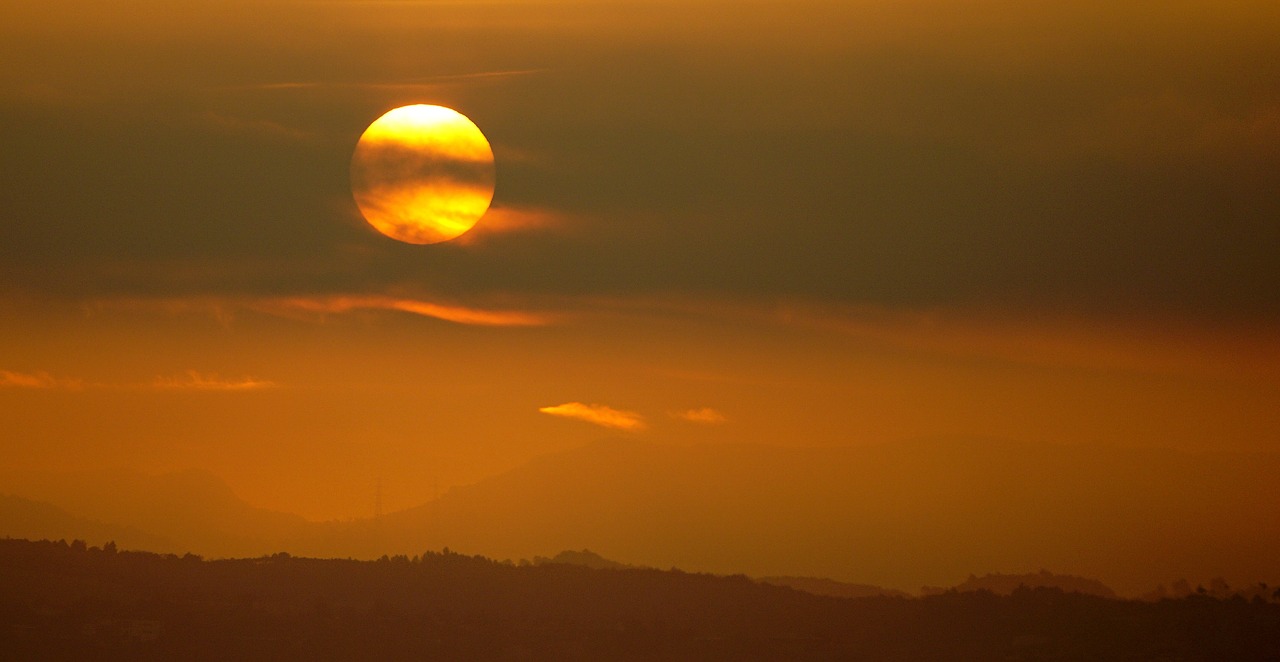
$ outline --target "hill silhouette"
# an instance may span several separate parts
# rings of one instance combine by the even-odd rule
[[[562,564],[573,565],[596,569],[608,569],[613,570],[636,569],[636,566],[621,563],[607,559],[589,550],[584,549],[580,551],[565,550],[550,558],[535,556],[532,562],[534,565],[551,564]]]
[[[1004,597],[983,591],[916,598],[835,599],[744,579],[648,569],[594,569],[571,564],[515,565],[445,551],[367,561],[306,559],[281,554],[251,559],[205,561],[195,557],[119,551],[78,544],[0,540],[0,649],[12,660],[85,659],[389,660],[414,659],[559,660],[981,660],[1004,659],[1143,660],[1269,660],[1280,647],[1280,605],[1263,601],[1219,600],[1200,596],[1159,602],[1119,601],[1049,589],[1019,589]]]
[[[910,597],[906,592],[869,585],[835,581],[827,578],[779,576],[777,577],[763,577],[756,580],[762,583],[787,587],[813,594],[844,598],[891,597]]]
[[[975,440],[943,440],[833,448],[790,448],[744,445],[674,445],[626,439],[606,441],[536,459],[504,474],[447,492],[433,503],[382,517],[374,547],[371,523],[329,527],[316,539],[297,541],[296,548],[304,554],[370,556],[380,549],[404,552],[447,545],[480,550],[499,558],[527,558],[544,550],[589,548],[619,562],[761,576],[821,576],[911,590],[924,584],[951,585],[975,573],[1046,568],[1099,579],[1128,595],[1137,595],[1175,577],[1224,575],[1238,582],[1278,579],[1272,550],[1280,548],[1280,495],[1273,475],[1280,475],[1280,455],[1185,454],[1166,450],[1051,446]]]
[[[128,548],[167,551],[173,550],[173,543],[165,539],[131,527],[108,524],[73,515],[51,504],[9,495],[0,495],[0,534],[15,538],[40,539],[81,539],[93,541],[100,544],[109,541],[119,541],[120,545]]]
[[[50,504],[79,518],[105,523],[112,529],[146,531],[148,538],[137,547],[181,553],[191,551],[214,556],[252,556],[281,549],[284,541],[300,535],[311,524],[301,517],[254,507],[237,497],[223,480],[206,471],[190,470],[155,474],[126,470],[97,470],[72,472],[6,472],[0,475],[0,485],[11,492]],[[134,536],[128,534],[105,537],[90,527],[62,537],[74,537],[101,542],[111,539],[133,546]]]
[[[616,438],[542,457],[472,485],[453,488],[432,502],[375,519],[318,523],[249,506],[210,473],[191,471],[155,476],[131,472],[32,477],[0,475],[0,488],[57,506],[74,517],[146,533],[169,544],[152,548],[217,556],[251,556],[282,549],[303,556],[370,558],[450,547],[477,550],[498,559],[530,559],[553,550],[589,549],[622,564],[768,577],[828,577],[841,582],[913,591],[921,585],[953,586],[975,573],[1026,573],[1046,567],[1071,575],[1096,578],[1125,595],[1138,596],[1176,578],[1191,578],[1192,584],[1221,576],[1234,585],[1280,581],[1273,551],[1280,547],[1280,456],[1273,454],[1183,453],[1164,450],[1035,445],[983,440],[935,440],[859,446],[790,448],[752,445],[679,445]],[[82,533],[58,535],[97,540],[101,535],[86,523]]]
[[[938,594],[949,590],[959,592],[988,591],[998,595],[1009,595],[1020,588],[1053,588],[1067,592],[1109,598],[1117,597],[1113,590],[1096,580],[1068,575],[1054,574],[1042,569],[1039,573],[1017,574],[988,574],[981,577],[971,576],[965,581],[949,589],[926,587],[922,590],[922,594]]]

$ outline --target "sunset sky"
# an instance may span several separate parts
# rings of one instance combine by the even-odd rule
[[[1270,0],[1211,2],[817,1],[549,1],[11,0],[0,13],[0,432],[3,469],[202,468],[222,477],[248,503],[322,519],[371,516],[379,486],[384,510],[402,509],[545,454],[620,435],[678,444],[855,445],[933,438],[994,438],[1028,442],[1280,453],[1280,4]],[[460,239],[428,246],[396,242],[366,224],[352,198],[349,164],[361,132],[388,109],[421,102],[461,111],[489,138],[496,161],[496,191],[489,214]]]

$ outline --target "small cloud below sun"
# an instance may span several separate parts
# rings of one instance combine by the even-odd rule
[[[586,404],[578,402],[570,402],[564,404],[539,408],[540,412],[551,415],[580,420],[604,427],[623,430],[636,431],[644,429],[646,425],[641,415],[633,412],[617,410],[607,406],[596,404]]]

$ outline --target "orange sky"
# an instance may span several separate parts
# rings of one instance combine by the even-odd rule
[[[1280,80],[1264,63],[1280,61],[1280,10],[1274,2],[1102,3],[910,3],[419,2],[53,3],[18,1],[0,24],[0,122],[11,141],[0,160],[0,408],[5,468],[209,469],[251,504],[323,519],[371,516],[379,482],[385,511],[405,508],[546,454],[618,435],[680,444],[855,445],[933,438],[997,438],[1029,443],[1280,453],[1279,197],[1273,185],[1280,145]],[[490,214],[459,240],[431,246],[401,245],[366,226],[351,198],[347,168],[357,139],[371,120],[402,103],[445,104],[471,117],[494,145],[498,185]]]
[[[369,515],[377,480],[381,479],[387,508],[415,506],[443,488],[475,480],[542,454],[624,432],[664,441],[804,445],[858,444],[947,435],[1051,442],[1275,452],[1278,382],[1274,343],[1266,339],[1169,328],[1099,327],[1009,320],[977,322],[938,315],[815,314],[764,306],[703,311],[648,302],[609,304],[610,312],[562,313],[562,320],[543,326],[471,326],[395,310],[350,310],[282,316],[231,303],[180,312],[114,305],[45,314],[35,312],[4,324],[5,341],[24,348],[23,360],[11,363],[0,391],[15,439],[9,463],[22,466],[139,466],[151,469],[211,468],[251,502],[320,519]],[[539,409],[576,402],[631,413],[640,425],[602,425],[539,413]],[[724,419],[690,420],[683,413],[708,408]]]

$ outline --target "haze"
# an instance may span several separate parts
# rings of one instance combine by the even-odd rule
[[[250,505],[319,522],[389,516],[430,503],[490,504],[463,523],[399,540],[516,558],[587,546],[622,562],[709,571],[820,575],[906,588],[960,581],[969,573],[1052,571],[1092,576],[1131,593],[1175,578],[1279,581],[1280,496],[1259,468],[1277,466],[1280,422],[1280,82],[1280,6],[1273,2],[1073,2],[1041,7],[1012,2],[489,2],[18,2],[0,20],[0,201],[0,491],[164,538],[164,518],[126,509],[91,513],[94,474],[115,485],[192,469]],[[387,109],[414,103],[445,105],[469,116],[491,141],[498,171],[493,207],[474,229],[453,242],[417,247],[387,239],[364,223],[351,197],[348,168],[359,133]],[[258,533],[305,549],[379,556],[377,543],[324,548],[284,518]],[[550,458],[574,458],[528,480],[511,480]],[[624,448],[637,473],[600,444]],[[512,529],[520,521],[545,523],[535,534]],[[518,500],[523,514],[494,510]]]

